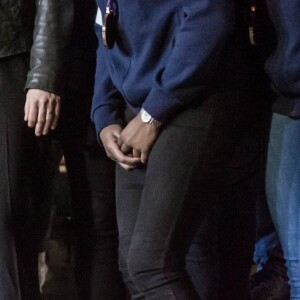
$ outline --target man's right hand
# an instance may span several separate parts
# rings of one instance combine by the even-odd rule
[[[122,130],[121,126],[117,124],[113,124],[108,126],[101,130],[99,136],[102,142],[106,152],[107,156],[111,159],[117,162],[120,166],[126,170],[131,170],[135,168],[141,164],[141,158],[139,157],[134,157],[130,154],[126,154],[122,152],[117,142],[119,137]]]

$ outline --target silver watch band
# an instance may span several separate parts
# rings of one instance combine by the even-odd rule
[[[140,112],[141,114],[141,119],[143,123],[147,123],[155,126],[156,127],[160,127],[162,124],[162,122],[160,122],[152,117],[143,107]]]

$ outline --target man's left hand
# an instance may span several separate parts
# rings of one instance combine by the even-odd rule
[[[37,89],[29,89],[27,93],[26,101],[24,109],[25,114],[24,119],[28,124],[29,127],[34,128],[35,126],[35,135],[39,136],[48,134],[50,129],[55,129],[57,125],[60,112],[60,97],[52,93]]]
[[[128,123],[121,133],[118,139],[118,144],[120,147],[122,152],[127,154],[131,152],[134,157],[141,157],[141,162],[146,165],[149,155],[153,145],[158,137],[160,130],[159,128],[151,124],[145,123],[144,124],[141,120],[140,112],[135,118]]]

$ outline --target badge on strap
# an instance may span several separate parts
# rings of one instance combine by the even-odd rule
[[[108,1],[106,7],[106,11],[102,28],[102,35],[103,43],[105,47],[110,49],[113,48],[114,44],[116,40],[117,26],[117,18],[115,13],[111,5],[111,1],[109,0]]]

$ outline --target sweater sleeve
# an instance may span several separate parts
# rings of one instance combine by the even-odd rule
[[[94,123],[96,128],[97,136],[98,137],[101,130],[108,125],[117,124],[123,125],[122,111],[123,113],[124,104],[122,100],[123,98],[114,85],[108,73],[106,63],[104,50],[102,42],[100,41],[101,37],[101,26],[96,24],[95,27],[96,33],[99,41],[98,45],[97,54],[97,59],[95,81],[94,96],[93,96],[91,112],[91,118]]]
[[[234,0],[184,0],[183,11],[184,19],[175,38],[175,44],[167,62],[166,67],[156,74],[155,82],[153,87],[143,104],[144,109],[159,121],[165,122],[199,95],[204,90],[215,71],[219,62],[220,57],[225,45],[228,41],[229,35],[233,32],[235,15],[234,10]]]
[[[268,1],[268,6],[271,18],[276,29],[277,37],[277,45],[275,50],[266,62],[266,69],[272,81],[274,89],[282,99],[286,98],[286,102],[292,99],[300,100],[300,40],[300,2],[296,0],[287,1],[285,0],[278,0],[274,1]]]
[[[36,0],[36,10],[35,25],[33,35],[33,43],[30,55],[30,70],[27,77],[26,89],[34,88],[52,92],[58,94],[62,94],[63,82],[62,78],[64,61],[66,54],[68,43],[70,39],[73,21],[73,6],[71,0]]]

